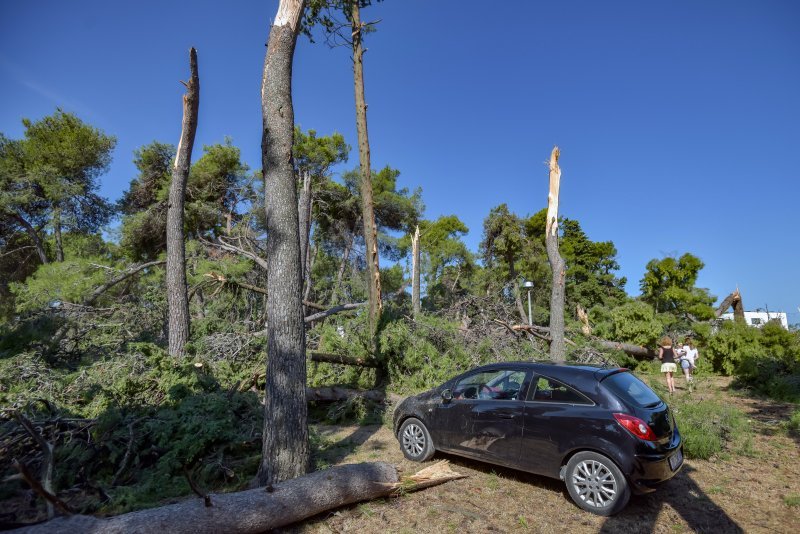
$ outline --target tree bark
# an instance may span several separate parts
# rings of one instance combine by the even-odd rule
[[[60,206],[56,205],[53,211],[53,222],[56,251],[56,262],[64,262],[64,256],[62,236],[61,211]]]
[[[412,303],[413,317],[416,319],[420,312],[421,307],[420,290],[420,234],[419,227],[418,225],[412,238]]]
[[[551,337],[550,350],[550,359],[561,363],[565,360],[564,321],[565,283],[565,263],[559,252],[558,235],[558,214],[559,194],[561,171],[558,165],[558,161],[560,154],[558,147],[554,147],[551,153],[549,165],[549,190],[545,240],[547,253],[552,273],[552,288],[550,304],[550,333]]]
[[[49,263],[43,241],[42,240],[38,233],[28,221],[18,214],[14,214],[13,217],[26,231],[33,242],[40,259],[43,264]]]
[[[166,234],[167,248],[166,273],[166,284],[168,303],[168,337],[169,353],[173,356],[182,355],[189,336],[189,319],[188,292],[185,268],[184,217],[184,205],[186,186],[190,169],[191,157],[197,126],[200,92],[196,49],[190,48],[190,79],[185,85],[187,90],[183,98],[183,114],[181,134],[176,156],[169,193]]]
[[[653,359],[657,358],[657,351],[644,347],[635,344],[618,342],[608,340],[598,339],[596,341],[603,347],[611,349],[620,350],[632,356],[642,358]]]
[[[305,474],[310,464],[307,422],[305,332],[303,313],[300,238],[296,182],[292,154],[294,126],[291,79],[293,58],[300,21],[304,8],[304,0],[281,0],[270,32],[264,65],[261,94],[263,123],[262,150],[267,236],[267,357],[262,458],[257,478],[261,485],[269,485]]]
[[[351,2],[352,45],[357,134],[358,138],[361,179],[362,216],[366,251],[366,261],[368,269],[369,307],[369,327],[374,349],[376,343],[377,327],[382,309],[379,258],[376,227],[373,204],[373,194],[371,176],[370,148],[369,144],[363,72],[362,23],[361,25],[359,2]]]

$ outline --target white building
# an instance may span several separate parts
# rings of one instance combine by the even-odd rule
[[[778,321],[783,328],[788,329],[788,320],[786,312],[772,312],[762,311],[745,311],[744,314],[746,324],[759,328],[770,321]],[[734,320],[734,314],[731,312],[721,314],[720,319],[730,320]]]

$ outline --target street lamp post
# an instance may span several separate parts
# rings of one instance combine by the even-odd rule
[[[525,281],[522,286],[528,290],[528,316],[529,326],[532,326],[532,318],[531,295],[531,291],[534,286],[533,281]]]

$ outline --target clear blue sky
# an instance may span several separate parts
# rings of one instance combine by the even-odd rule
[[[578,219],[593,240],[613,240],[632,295],[650,259],[689,251],[705,261],[699,284],[721,298],[739,284],[747,309],[762,307],[790,312],[790,323],[800,323],[800,242],[797,211],[800,200],[800,3],[792,0],[668,2],[388,0],[362,12],[365,20],[381,19],[378,32],[369,36],[365,67],[373,167],[389,164],[401,171],[401,186],[422,187],[429,219],[454,212],[471,228],[466,242],[476,250],[483,220],[493,206],[505,202],[518,214],[532,213],[546,205],[547,173],[544,163],[554,143],[562,148],[561,214]],[[116,200],[136,173],[131,161],[134,149],[153,140],[178,143],[183,88],[177,81],[188,77],[188,47],[198,48],[201,83],[198,147],[231,136],[251,167],[260,168],[260,80],[265,41],[278,1],[193,2],[161,1],[114,2],[41,0],[36,2],[0,2],[0,131],[13,138],[22,136],[21,116],[38,119],[60,106],[119,139],[111,171],[102,178],[102,194]],[[348,52],[300,37],[295,59],[294,98],[297,123],[325,134],[338,130],[356,146],[351,68]],[[352,151],[350,165],[357,165],[357,150]]]

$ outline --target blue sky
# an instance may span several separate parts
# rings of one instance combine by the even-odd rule
[[[592,240],[613,240],[632,295],[650,259],[691,251],[706,263],[698,284],[722,298],[739,284],[746,307],[788,311],[790,323],[800,323],[800,238],[797,231],[800,173],[800,3],[791,0],[670,2],[388,0],[363,11],[364,20],[381,20],[378,32],[368,37],[365,61],[369,126],[374,168],[388,164],[402,171],[400,186],[422,187],[428,218],[455,213],[471,228],[466,242],[476,250],[483,220],[491,208],[505,201],[517,214],[531,214],[547,204],[546,161],[554,143],[562,148],[561,214],[580,221]],[[188,47],[198,48],[201,94],[197,147],[231,136],[251,168],[260,168],[260,80],[265,41],[278,1],[195,2],[157,1],[118,2],[41,0],[37,2],[0,2],[0,131],[11,137],[22,137],[21,117],[40,118],[60,106],[119,139],[112,168],[102,179],[102,194],[116,200],[134,175],[132,150],[155,139],[176,144],[180,133],[182,80],[188,76]],[[295,58],[294,98],[297,123],[325,135],[338,130],[356,147],[352,76],[348,52],[300,37]],[[348,166],[358,164],[355,149]]]

